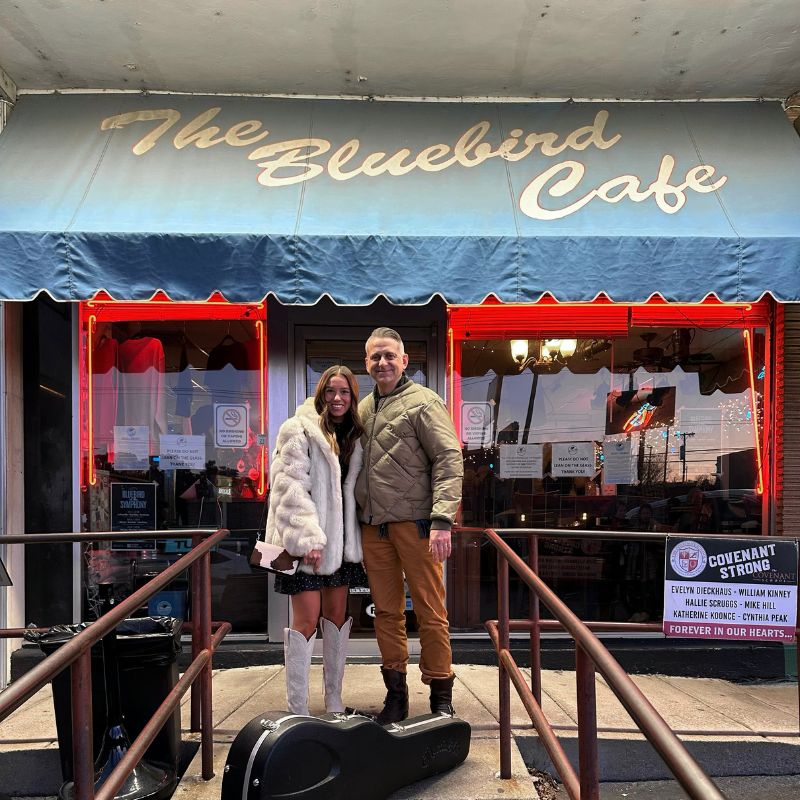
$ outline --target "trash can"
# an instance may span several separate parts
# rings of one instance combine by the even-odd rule
[[[135,739],[178,681],[177,656],[181,649],[180,635],[182,620],[171,617],[144,617],[124,620],[116,629],[116,643],[121,707],[125,728],[131,740]],[[53,697],[62,774],[65,782],[73,780],[72,758],[70,669],[66,668],[53,679]],[[180,745],[180,711],[179,707],[159,733],[144,755],[144,760],[161,766],[175,777],[172,788],[177,780]],[[102,646],[99,642],[92,650],[93,745],[96,759],[99,754],[108,720]],[[92,623],[53,626],[45,633],[28,633],[25,638],[38,644],[46,656],[50,655]]]

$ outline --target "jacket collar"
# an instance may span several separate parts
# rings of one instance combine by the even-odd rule
[[[330,445],[324,435],[319,423],[320,417],[316,410],[313,397],[309,397],[296,409],[295,416],[301,424],[309,439],[313,441],[325,451],[331,451]]]
[[[404,390],[409,385],[414,386],[413,382],[407,376],[405,372],[403,372],[395,388],[387,395],[380,395],[377,384],[374,386],[372,394],[374,400],[375,408],[377,408],[380,399],[387,397],[391,397]]]

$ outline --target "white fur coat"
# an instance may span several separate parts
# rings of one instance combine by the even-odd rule
[[[357,563],[362,561],[361,535],[354,495],[354,485],[364,459],[361,443],[357,441],[349,463],[348,474],[343,486],[338,458],[333,452],[321,429],[313,398],[308,398],[280,428],[271,466],[271,485],[266,534],[266,541],[284,547],[291,555],[302,556],[316,548],[323,553],[317,574],[328,575],[336,571],[344,560]],[[299,570],[313,574],[313,568],[302,564]]]

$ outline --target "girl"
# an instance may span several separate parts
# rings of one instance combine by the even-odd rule
[[[320,615],[323,638],[324,703],[328,712],[344,711],[341,690],[352,618],[345,619],[349,586],[367,586],[362,560],[361,536],[353,490],[363,459],[360,438],[363,431],[358,412],[358,386],[352,372],[345,366],[332,366],[323,373],[314,392],[279,429],[273,467],[266,540],[281,547],[303,561],[294,575],[276,574],[275,590],[291,596],[293,619],[291,628],[283,629],[288,708],[294,714],[308,714],[309,671]]]

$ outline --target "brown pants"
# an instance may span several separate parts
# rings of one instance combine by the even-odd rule
[[[420,538],[416,522],[388,523],[388,537],[379,539],[377,526],[362,524],[362,539],[364,559],[372,598],[375,604],[375,630],[384,668],[405,672],[409,660],[405,620],[405,606],[404,575],[410,591],[414,609],[419,625],[421,654],[420,667],[423,683],[429,683],[433,679],[445,679],[451,677],[451,652],[443,577],[443,565],[434,561],[429,549],[429,539]]]

